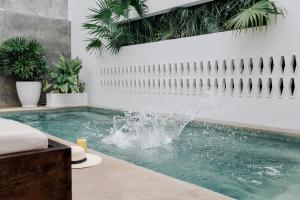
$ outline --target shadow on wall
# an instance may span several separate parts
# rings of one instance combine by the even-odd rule
[[[15,81],[3,76],[0,76],[0,108],[3,107],[15,106],[19,106],[20,104],[18,100],[18,98],[16,90],[16,86]]]

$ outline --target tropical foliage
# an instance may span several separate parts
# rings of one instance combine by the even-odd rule
[[[276,2],[271,0],[260,0],[260,1],[256,3],[248,8],[244,9],[227,22],[225,23],[225,27],[230,30],[230,29],[237,30],[237,32],[245,31],[249,28],[253,28],[256,30],[262,30],[263,25],[264,26],[268,27],[271,22],[271,16],[283,15],[284,13],[283,9],[277,6]]]
[[[82,26],[88,30],[89,34],[93,36],[91,39],[88,39],[88,43],[87,50],[96,51],[103,47],[105,47],[115,53],[117,53],[121,47],[127,44],[131,40],[131,33],[124,27],[118,25],[119,20],[124,20],[128,19],[130,13],[135,11],[138,16],[142,17],[146,11],[147,7],[145,3],[146,0],[97,0],[97,8],[91,8],[90,10],[92,14],[87,17],[87,22]]]
[[[42,80],[47,71],[46,64],[45,56],[45,52],[42,46],[38,41],[34,40],[28,40],[24,38],[19,37],[15,37],[7,40],[3,42],[0,46],[0,72],[7,76],[9,76],[19,81],[33,81]]]
[[[45,81],[44,86],[44,88],[43,88],[45,92],[50,91],[56,93],[76,93],[83,92],[84,90],[84,84],[79,78],[79,74],[82,67],[82,63],[80,59],[76,58],[77,59],[68,59],[62,56],[61,55],[57,64],[55,64],[55,69],[53,69],[49,74],[50,81]]]
[[[172,39],[187,37],[230,30],[235,30],[239,32],[248,28],[261,29],[262,26],[269,25],[271,21],[271,16],[283,14],[283,10],[279,8],[275,2],[271,0],[219,0],[186,8],[176,8],[167,13],[163,14],[117,24],[117,20],[112,20],[113,16],[121,16],[112,14],[112,10],[106,14],[106,11],[110,6],[113,11],[115,8],[109,4],[110,0],[105,0],[103,4],[98,3],[98,8],[90,10],[94,13],[88,17],[89,21],[83,27],[88,29],[90,34],[96,37],[90,40],[88,50],[100,49],[106,41],[107,43],[106,47],[114,53],[117,53],[122,46]],[[147,8],[142,1],[143,8]],[[114,1],[120,2],[123,0],[115,0]],[[140,12],[142,17],[144,12]],[[123,16],[129,16],[125,14]]]

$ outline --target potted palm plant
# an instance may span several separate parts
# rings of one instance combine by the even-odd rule
[[[47,97],[47,107],[65,107],[82,106],[86,106],[88,103],[87,97],[87,93],[84,92],[85,86],[84,82],[79,79],[79,74],[82,67],[82,63],[80,59],[76,58],[77,59],[68,59],[62,56],[61,55],[57,64],[55,64],[55,68],[49,73],[49,80],[45,81],[43,89],[46,93],[48,90]]]
[[[16,80],[16,86],[19,99],[23,107],[36,107],[38,103],[40,97],[41,91],[42,86],[41,81],[46,73],[46,65],[45,52],[43,48],[39,42],[35,40],[27,40],[24,38],[19,37],[15,37],[7,40],[3,42],[0,46],[0,72]]]

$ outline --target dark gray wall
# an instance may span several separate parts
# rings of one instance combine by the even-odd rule
[[[15,81],[1,75],[0,76],[0,107],[4,107],[15,106],[20,104],[18,100],[17,94],[16,92]]]
[[[51,18],[49,15],[55,6],[54,4],[56,1],[52,0],[27,0],[23,1],[17,0],[0,0],[0,42],[15,36],[21,36],[30,39],[36,39],[41,42],[46,51],[48,64],[50,66],[57,61],[58,56],[62,54],[68,57],[71,55],[71,48],[70,46],[71,42],[70,23],[67,19],[67,0],[58,0],[56,11],[52,13]],[[19,105],[17,98],[15,86],[15,82],[0,75],[0,107],[12,106]],[[16,2],[16,11],[14,11],[12,2]],[[1,7],[5,7],[5,9],[1,9]],[[34,11],[34,8],[39,11]],[[53,15],[57,13],[56,17]],[[32,10],[32,14],[28,14],[31,12]],[[42,16],[43,12],[45,16]],[[66,18],[64,19],[58,19],[60,18]]]
[[[66,20],[68,19],[68,0],[0,0],[0,8],[6,9],[11,11],[18,12],[26,14],[42,16],[52,18]]]
[[[0,11],[0,42],[11,37],[20,36],[25,37],[29,39],[36,39],[41,42],[43,46],[47,53],[47,58],[50,63],[57,59],[58,55],[62,53],[67,56],[71,55],[70,54],[70,22],[68,21],[54,19],[48,18],[32,15],[25,14],[9,11]]]

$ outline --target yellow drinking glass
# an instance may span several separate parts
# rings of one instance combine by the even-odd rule
[[[87,147],[88,147],[87,143],[87,139],[83,138],[79,138],[78,140],[77,138],[77,145],[81,147],[85,150],[86,153],[87,151]]]

